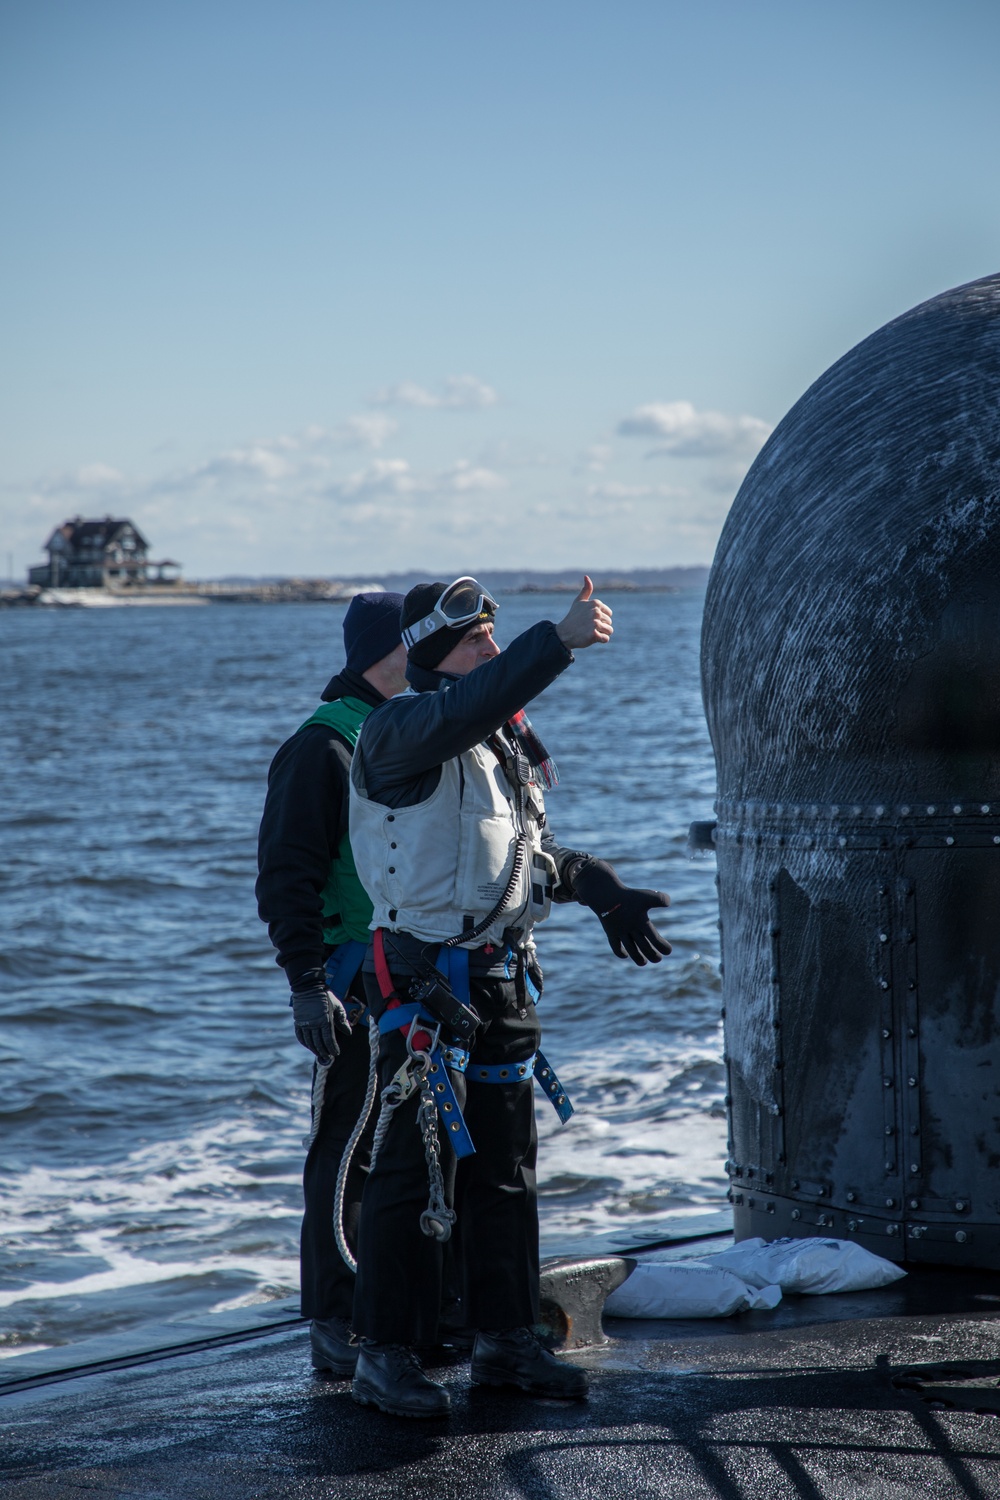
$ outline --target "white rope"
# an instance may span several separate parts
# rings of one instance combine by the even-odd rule
[[[380,1036],[377,1021],[373,1018],[369,1019],[369,1035],[370,1057],[366,1096],[357,1122],[344,1150],[339,1167],[336,1186],[334,1210],[334,1227],[337,1246],[343,1260],[350,1270],[356,1273],[357,1262],[347,1242],[344,1226],[344,1207],[347,1179],[355,1150],[367,1124],[374,1100],[376,1088]],[[374,1165],[374,1148],[370,1164]]]

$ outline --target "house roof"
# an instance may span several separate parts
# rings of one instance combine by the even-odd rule
[[[109,516],[99,520],[87,520],[77,517],[67,521],[55,529],[45,545],[47,550],[51,546],[56,536],[61,534],[73,548],[96,542],[102,546],[107,546],[127,530],[134,534],[139,545],[148,549],[149,543],[136,526],[126,518],[115,519]]]

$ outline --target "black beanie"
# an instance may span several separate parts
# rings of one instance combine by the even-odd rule
[[[419,641],[408,650],[408,661],[428,670],[434,670],[449,653],[462,639],[470,627],[466,624],[455,627],[444,627]],[[448,586],[444,581],[415,585],[403,599],[400,622],[401,630],[411,626],[431,613]]]
[[[344,617],[343,629],[347,668],[360,674],[390,654],[400,644],[401,636],[400,612],[404,597],[398,593],[380,591],[355,594]]]

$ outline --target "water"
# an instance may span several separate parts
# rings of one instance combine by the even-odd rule
[[[0,1354],[295,1294],[303,1134],[308,1126],[309,1056],[293,1041],[285,985],[254,907],[255,842],[269,758],[307,714],[342,657],[339,606],[0,612],[1,900],[8,937],[0,958]],[[548,804],[559,841],[607,856],[630,883],[670,890],[672,958],[641,971],[612,957],[594,916],[576,907],[559,908],[539,937],[547,984],[543,1005],[545,1045],[578,1109],[566,1128],[538,1095],[542,1229],[549,1242],[722,1204],[725,1135],[713,860],[690,862],[683,852],[688,822],[711,814],[714,774],[697,684],[701,595],[614,596],[615,641],[586,652],[530,709],[563,779]],[[498,638],[507,641],[536,618],[560,616],[567,601],[530,595],[503,600]]]

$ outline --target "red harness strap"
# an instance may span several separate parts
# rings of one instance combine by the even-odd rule
[[[386,1000],[386,1009],[391,1010],[399,1007],[401,1002],[395,989],[384,951],[383,929],[379,928],[374,932],[373,947],[376,977],[382,997]],[[426,1051],[431,1046],[432,1037],[425,1031],[419,1028],[412,1036],[412,1046],[415,1051]],[[398,1029],[404,1037],[408,1037],[414,1023],[412,1022]]]

